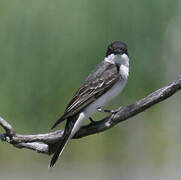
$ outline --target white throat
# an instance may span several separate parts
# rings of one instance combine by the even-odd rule
[[[111,63],[112,64],[116,64],[116,63],[120,65],[124,65],[129,66],[129,59],[128,55],[124,53],[124,54],[121,55],[117,54],[118,55],[110,54],[107,58],[106,56],[104,60],[107,62]]]
[[[119,72],[121,76],[125,79],[128,79],[129,73],[129,59],[128,55],[124,53],[124,54],[121,55],[117,54],[119,55],[110,54],[109,56],[104,59],[104,61],[105,61],[112,64],[118,64],[119,66]]]

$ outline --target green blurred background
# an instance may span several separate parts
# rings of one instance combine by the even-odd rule
[[[121,105],[128,105],[143,97],[173,80],[181,73],[180,49],[181,45],[180,37],[181,27],[181,2],[174,0],[139,0],[135,1],[129,0],[125,1],[121,0],[78,0],[74,1],[66,0],[33,0],[29,1],[19,0],[0,0],[0,115],[13,125],[17,132],[23,134],[31,134],[49,132],[50,128],[63,112],[70,99],[90,72],[104,57],[107,45],[114,40],[120,40],[128,43],[130,59],[130,77],[128,83],[121,96],[106,107],[115,108]],[[0,146],[0,173],[2,179],[73,179],[129,179],[178,179],[181,159],[180,155],[181,149],[180,135],[181,131],[180,113],[181,101],[181,96],[179,93],[169,99],[151,108],[147,111],[105,132],[70,142],[52,172],[46,172],[50,157],[26,150],[19,150],[2,142]],[[103,116],[97,113],[94,118],[99,119]]]

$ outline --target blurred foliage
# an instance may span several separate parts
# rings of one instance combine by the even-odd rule
[[[81,85],[88,74],[104,57],[107,45],[114,40],[121,40],[128,44],[131,62],[130,71],[130,77],[127,85],[122,95],[108,107],[111,108],[132,103],[163,85],[164,68],[163,63],[167,63],[162,57],[165,31],[171,19],[174,15],[177,5],[177,1],[165,0],[141,0],[135,1],[129,0],[125,1],[115,0],[78,0],[74,1],[66,0],[33,0],[29,1],[19,0],[0,0],[0,115],[9,121],[16,129],[20,133],[34,133],[47,132],[53,124],[63,112],[68,102],[77,89]],[[93,161],[98,158],[104,160],[122,161],[130,155],[127,154],[137,155],[133,151],[137,144],[143,147],[145,143],[149,146],[144,150],[160,161],[164,155],[164,151],[166,144],[164,137],[159,133],[162,126],[160,108],[156,106],[144,114],[138,116],[137,121],[125,122],[121,125],[99,135],[92,136],[76,141],[72,141],[64,154],[64,160],[69,158],[71,162],[82,154],[80,159],[92,158]],[[1,144],[0,154],[8,150],[8,154],[17,153],[17,151],[8,146]],[[152,145],[156,146],[159,152],[151,152],[147,151]],[[142,139],[134,139],[135,134],[141,134]],[[101,115],[97,114],[95,119],[99,119]],[[3,157],[3,161],[6,161],[6,157]],[[25,153],[30,156],[31,153]],[[142,151],[137,154],[141,155]]]

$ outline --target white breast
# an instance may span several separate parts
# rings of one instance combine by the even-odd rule
[[[96,111],[97,111],[97,108],[103,106],[116,97],[123,89],[127,81],[126,79],[120,79],[112,88],[103,95],[100,97],[95,101],[88,106],[84,111],[84,112],[88,118],[89,117]]]
[[[112,55],[110,55],[104,59],[105,61],[110,63],[113,64],[117,63],[120,64],[120,72],[119,70],[120,76],[120,80],[108,91],[103,95],[97,99],[97,100],[92,103],[86,108],[85,108],[84,112],[87,117],[90,117],[96,110],[97,112],[97,108],[103,106],[116,97],[123,89],[127,81],[129,74],[129,58],[126,54],[118,55],[110,54]]]
[[[119,71],[121,76],[125,79],[128,79],[129,74],[129,70],[128,66],[124,65],[121,65],[120,67],[120,71]]]

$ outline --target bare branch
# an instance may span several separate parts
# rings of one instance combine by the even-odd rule
[[[51,154],[49,152],[49,148],[47,144],[37,143],[39,142],[35,142],[31,143],[20,143],[14,144],[14,146],[21,149],[22,148],[24,148],[36,151],[36,152],[46,154]]]
[[[57,131],[44,134],[30,135],[25,135],[15,134],[17,135],[13,137],[13,141],[17,142],[18,143],[25,142],[23,143],[30,142],[42,142],[47,144],[51,144],[58,141],[63,134],[63,130],[59,130]]]
[[[120,107],[119,109],[115,111],[115,113],[107,117],[100,121],[95,124],[91,124],[83,127],[78,131],[74,138],[79,138],[93,134],[104,131],[110,128],[111,128],[117,124],[130,118],[141,112],[142,112],[154,105],[168,98],[178,91],[181,90],[181,76],[179,76],[176,80],[164,87],[160,89],[159,89],[146,97],[138,101],[134,104],[124,107]]]
[[[84,126],[77,132],[73,138],[79,138],[101,132],[111,128],[117,124],[130,118],[136,115],[137,114],[142,112],[154,105],[168,98],[178,91],[181,90],[181,76],[179,76],[176,80],[172,82],[168,85],[159,89],[146,97],[129,106],[121,107],[114,111],[114,113],[99,121],[92,124],[92,123],[88,125]],[[4,129],[6,133],[0,135],[0,140],[5,141],[11,144],[15,147],[20,148],[24,148],[33,150],[37,152],[50,155],[51,154],[55,151],[57,146],[57,142],[61,140],[63,134],[63,130],[61,130],[49,133],[44,134],[30,135],[22,135],[15,133],[15,132],[12,126],[6,121],[2,118],[0,116],[0,124]]]
[[[6,121],[2,118],[0,116],[0,126],[2,126],[6,132],[7,135],[12,136],[16,133],[15,132],[12,126]]]

